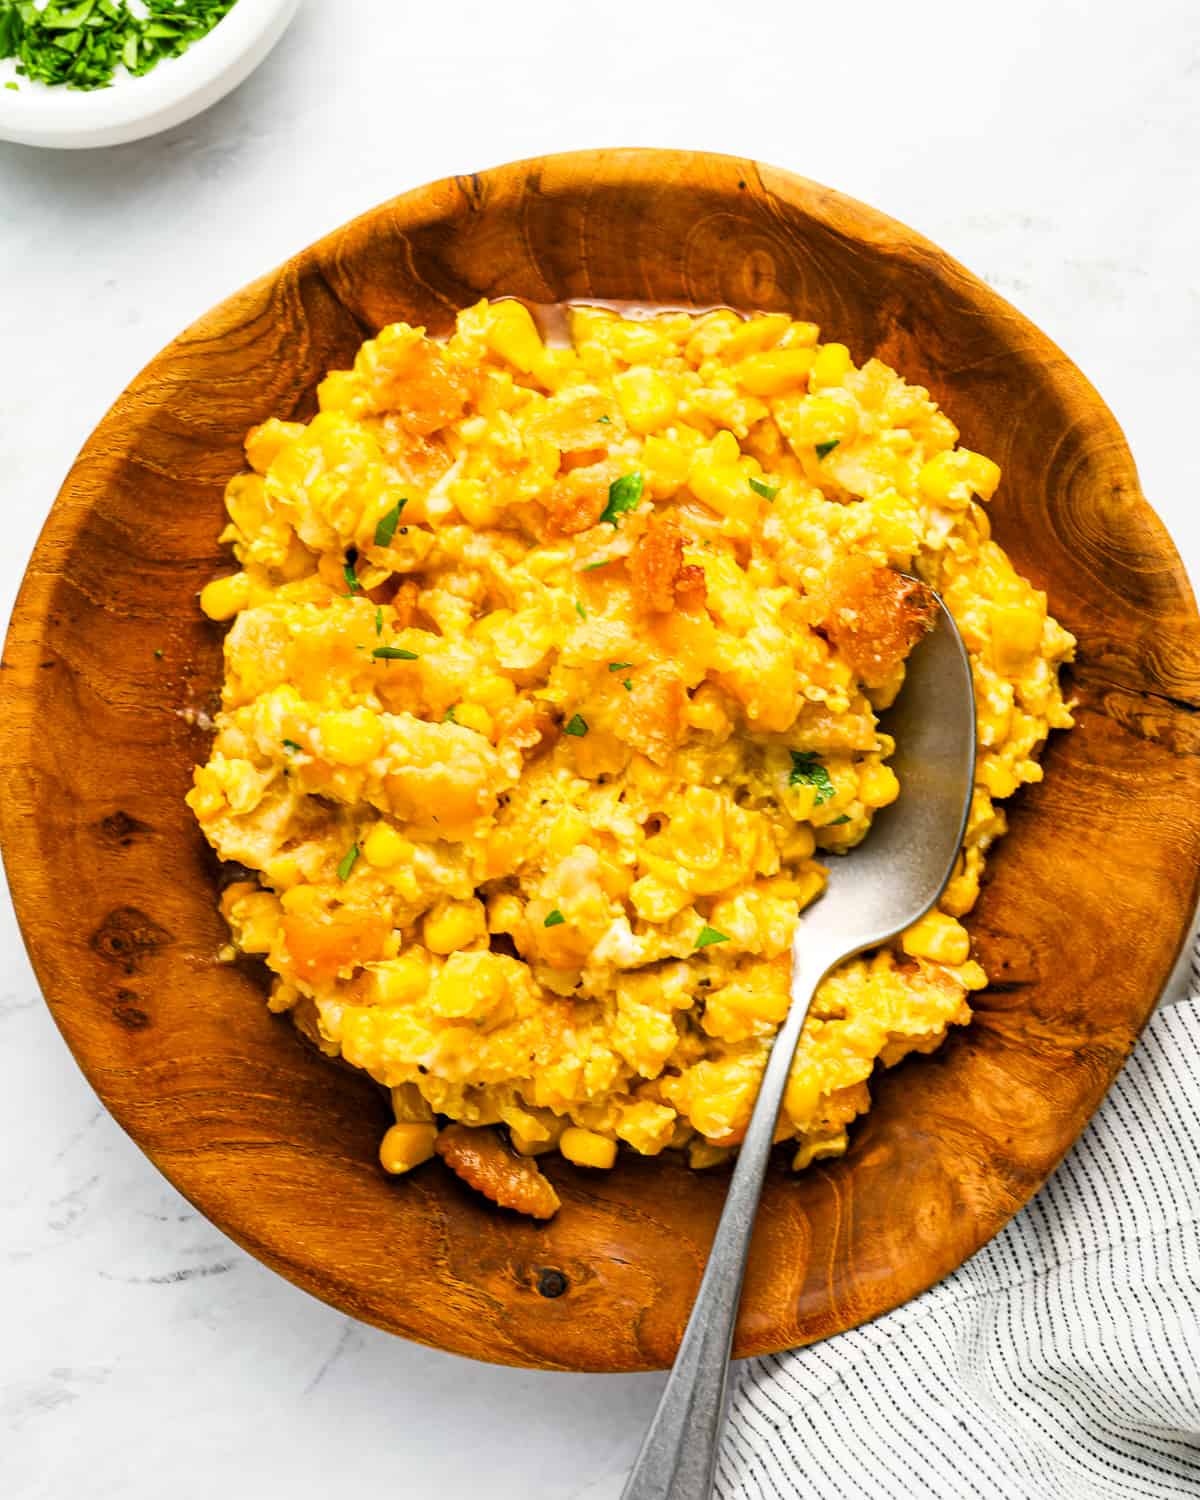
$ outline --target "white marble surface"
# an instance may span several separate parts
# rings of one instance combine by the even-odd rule
[[[0,609],[6,617],[29,550],[71,457],[126,380],[187,321],[251,276],[367,206],[413,184],[534,153],[603,143],[695,146],[757,156],[844,189],[912,223],[982,274],[1061,343],[1103,391],[1129,436],[1147,489],[1192,562],[1200,557],[1200,454],[1195,435],[1199,334],[1200,13],[1190,0],[1067,0],[1015,0],[987,7],[949,0],[789,6],[740,15],[727,3],[401,3],[397,0],[311,0],[262,71],[204,117],[145,144],[79,155],[0,146],[0,461],[8,541],[0,554]],[[658,1386],[658,1377],[569,1377],[494,1370],[408,1345],[352,1323],[260,1268],[185,1204],[105,1115],[51,1026],[6,905],[0,920],[0,1410],[0,1494],[13,1500],[257,1496],[308,1500],[353,1486],[358,1493],[508,1500],[615,1497]]]

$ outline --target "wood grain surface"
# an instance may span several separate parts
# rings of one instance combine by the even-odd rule
[[[220,684],[220,633],[199,615],[196,590],[227,562],[219,545],[224,481],[241,466],[244,431],[269,415],[310,415],[317,381],[383,324],[400,317],[445,332],[458,308],[484,295],[514,294],[543,304],[577,296],[782,310],[817,321],[860,360],[875,353],[935,393],[972,447],[997,458],[1005,477],[991,511],[996,535],[1081,643],[1074,678],[1079,727],[1049,745],[1045,783],[1020,795],[971,927],[977,952],[995,977],[970,1028],[875,1080],[873,1111],[854,1128],[849,1155],[798,1176],[772,1169],[756,1235],[735,1350],[741,1356],[817,1340],[895,1307],[957,1267],[1035,1192],[1091,1116],[1149,1015],[1188,928],[1200,862],[1200,625],[1179,558],[1144,498],[1123,436],[1095,392],[1050,340],[933,245],[882,215],[799,178],[746,161],[682,152],[614,151],[537,159],[407,193],[336,232],[222,304],[181,335],[128,388],[88,442],[61,491],[23,583],[0,671],[0,830],[15,904],[46,1000],[84,1071],[118,1121],[185,1195],[248,1250],[315,1295],[377,1326],[468,1355],[519,1365],[611,1371],[663,1366],[673,1358],[721,1205],[726,1177],[691,1173],[674,1158],[624,1159],[610,1175],[549,1163],[564,1208],[548,1225],[493,1210],[433,1162],[406,1179],[388,1180],[375,1162],[385,1103],[368,1079],[330,1065],[265,1008],[253,968],[220,965],[214,866],[183,800]]]

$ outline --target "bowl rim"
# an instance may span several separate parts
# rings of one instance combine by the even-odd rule
[[[778,188],[810,213],[848,212],[863,240],[895,241],[969,286],[973,299],[1014,325],[1037,354],[1053,361],[1055,377],[1079,393],[1136,480],[1133,461],[1116,420],[1083,375],[1045,334],[933,243],[879,211],[797,175],[732,156],[650,148],[622,148],[617,150],[568,152],[519,161],[467,176],[439,180],[385,201],[315,242],[194,321],[138,374],[89,437],[63,485],[38,540],[13,611],[4,653],[8,655],[16,640],[39,637],[46,624],[46,597],[40,580],[72,546],[91,507],[75,492],[82,467],[104,450],[106,431],[126,402],[153,383],[156,366],[188,344],[202,344],[237,304],[252,301],[282,278],[297,281],[302,269],[318,272],[336,262],[343,235],[369,233],[382,217],[414,227],[444,220],[448,202],[522,184],[533,169],[572,167],[586,173],[591,190],[628,188],[633,182],[650,188],[670,176],[701,168],[726,177],[733,171],[757,178],[768,195]],[[562,1364],[511,1356],[508,1352],[481,1354],[465,1334],[448,1337],[443,1323],[429,1315],[404,1325],[379,1319],[356,1301],[353,1284],[294,1265],[263,1244],[251,1215],[240,1221],[212,1210],[203,1184],[189,1178],[186,1166],[146,1143],[134,1111],[109,1098],[67,1004],[58,995],[54,945],[32,937],[26,923],[45,878],[39,866],[37,830],[25,825],[22,800],[10,778],[0,778],[0,845],[21,930],[43,994],[79,1065],[120,1125],[186,1197],[248,1251],[309,1292],[358,1317],[440,1348],[506,1363],[570,1369],[656,1369],[658,1363]],[[0,674],[0,764],[19,765],[35,728],[23,719],[13,672]],[[1160,540],[1166,565],[1173,569],[1189,629],[1200,629],[1200,621],[1184,568],[1166,531],[1137,486],[1130,498]],[[1005,1204],[972,1248],[986,1243],[1038,1188],[1036,1182],[1025,1195]],[[736,1356],[773,1352],[793,1344],[738,1338]],[[128,447],[155,419],[144,409],[138,426],[127,428],[121,442]],[[1200,869],[1191,872],[1190,913],[1195,916],[1200,880]],[[1131,1043],[1158,1001],[1151,995],[1132,1030]],[[926,1287],[955,1267],[932,1267]],[[843,1329],[887,1309],[843,1320]],[[1077,1137],[1077,1130],[1050,1164],[1050,1171]],[[1103,1080],[1104,1093],[1120,1069],[1118,1063]],[[1177,957],[1188,935],[1184,923],[1175,951]],[[1175,959],[1161,975],[1165,986]]]
[[[171,128],[211,105],[244,80],[267,56],[295,16],[301,0],[239,0],[214,28],[178,57],[163,59],[150,73],[137,78],[118,68],[111,87],[89,91],[71,90],[62,85],[48,86],[16,77],[12,62],[0,65],[4,76],[20,84],[17,91],[0,87],[0,140],[37,147],[83,149],[120,144]]]

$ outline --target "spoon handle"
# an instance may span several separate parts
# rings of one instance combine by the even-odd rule
[[[832,962],[800,953],[794,942],[790,1009],[772,1047],[752,1116],[740,1150],[701,1284],[675,1361],[641,1449],[622,1494],[622,1500],[710,1500],[725,1413],[729,1360],[749,1245],[775,1129],[794,1053],[816,989]]]

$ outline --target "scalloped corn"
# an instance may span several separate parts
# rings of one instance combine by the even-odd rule
[[[523,304],[507,299],[466,309],[444,343],[402,323],[384,329],[319,387],[320,412],[307,423],[268,421],[247,437],[248,471],[228,483],[226,532],[240,570],[205,587],[200,604],[213,620],[230,620],[217,737],[187,799],[218,856],[254,872],[225,889],[222,906],[238,950],[263,955],[274,976],[271,1001],[320,1046],[391,1088],[398,1124],[384,1145],[384,1165],[401,1172],[432,1155],[435,1115],[471,1126],[504,1123],[523,1158],[556,1149],[582,1166],[609,1167],[621,1142],[644,1154],[685,1146],[696,1167],[720,1161],[743,1136],[772,1037],[787,1008],[792,931],[825,884],[824,859],[852,848],[900,791],[877,718],[902,686],[905,655],[921,631],[919,578],[940,591],[957,619],[974,665],[979,724],[978,782],[962,854],[939,908],[890,947],[842,966],[821,986],[796,1055],[778,1130],[801,1166],[842,1151],[875,1065],[936,1047],[985,981],[960,920],[975,902],[986,850],[1005,826],[995,802],[1042,775],[1036,758],[1049,730],[1071,724],[1056,672],[1074,644],[990,536],[984,505],[1001,478],[995,463],[966,449],[926,391],[782,314],[624,317],[596,307],[570,308],[570,346],[549,347]]]

